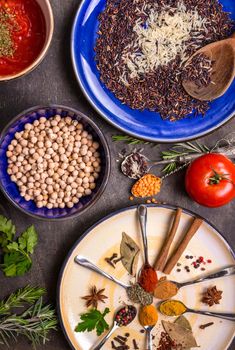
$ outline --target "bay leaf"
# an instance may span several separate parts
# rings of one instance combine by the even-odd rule
[[[187,329],[190,329],[188,330],[192,331],[192,328],[190,323],[185,316],[182,315],[178,317],[175,322],[176,323]],[[191,348],[184,348],[184,350],[191,350]]]
[[[185,316],[182,315],[176,319],[175,323],[178,324],[183,327],[191,331],[192,331],[192,328],[190,323]]]
[[[134,257],[133,260],[131,268],[131,275],[134,276],[136,275],[138,263],[140,252],[139,250]]]
[[[191,330],[187,329],[176,323],[166,322],[168,321],[162,321],[162,324],[165,331],[175,343],[181,345],[183,349],[186,349],[195,347],[199,347],[195,339]]]
[[[140,249],[133,239],[128,235],[124,232],[122,234],[122,240],[120,246],[120,252],[122,259],[122,263],[124,267],[128,272],[130,274],[134,276],[135,276],[138,262]]]

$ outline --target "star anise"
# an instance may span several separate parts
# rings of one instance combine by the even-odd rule
[[[92,286],[90,292],[92,294],[82,297],[82,299],[86,300],[86,305],[87,307],[92,306],[95,308],[97,308],[99,302],[105,303],[104,299],[105,300],[108,297],[101,293],[103,293],[105,289],[103,289],[97,290],[96,286]]]
[[[223,291],[219,291],[216,286],[209,288],[203,293],[202,302],[210,306],[213,306],[215,304],[220,304],[220,302],[218,302],[222,299],[222,295]]]

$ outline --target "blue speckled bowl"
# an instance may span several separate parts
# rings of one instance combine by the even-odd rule
[[[78,81],[82,90],[89,101],[99,114],[114,126],[128,134],[143,139],[158,142],[175,142],[184,141],[200,137],[209,133],[221,126],[232,118],[235,113],[235,81],[224,95],[211,103],[211,109],[206,113],[205,117],[200,116],[196,117],[188,116],[187,118],[174,122],[166,121],[162,120],[159,114],[155,112],[134,110],[123,104],[111,93],[99,79],[99,73],[96,66],[94,48],[97,36],[98,24],[99,26],[98,17],[105,7],[106,0],[83,0],[80,5],[75,18],[72,32],[71,43],[71,51],[74,70]],[[235,20],[235,0],[220,0],[224,7],[224,10],[231,13],[231,17]]]
[[[18,208],[24,212],[36,218],[55,220],[71,218],[83,212],[94,204],[99,198],[103,192],[107,184],[110,172],[110,152],[105,137],[95,123],[86,116],[80,112],[68,107],[55,105],[47,107],[33,107],[23,112],[16,117],[6,126],[1,135],[0,142],[0,187],[7,198]],[[100,146],[99,151],[101,155],[101,173],[96,183],[97,187],[93,190],[91,195],[82,197],[79,202],[72,208],[57,209],[37,208],[33,201],[26,202],[20,195],[17,185],[11,181],[10,177],[7,173],[7,161],[6,152],[9,145],[17,131],[22,131],[26,123],[31,123],[43,116],[49,118],[55,114],[59,114],[63,117],[69,116],[81,122],[89,133],[93,135],[94,140],[99,142]]]

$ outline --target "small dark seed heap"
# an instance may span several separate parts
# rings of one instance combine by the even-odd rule
[[[144,25],[148,18],[148,13],[143,14],[142,9],[144,5],[150,5],[155,8],[158,13],[161,13],[163,7],[167,5],[176,8],[180,0],[134,0],[107,0],[107,4],[105,10],[100,14],[99,18],[100,24],[95,49],[96,53],[97,67],[100,73],[100,79],[110,91],[112,91],[119,100],[133,109],[155,111],[159,112],[163,119],[175,120],[183,118],[190,114],[195,116],[199,114],[204,115],[209,107],[208,102],[200,101],[191,98],[185,91],[182,85],[182,73],[184,68],[180,57],[176,56],[170,63],[164,66],[160,66],[155,70],[144,74],[140,77],[133,78],[127,77],[127,85],[120,78],[126,70],[125,64],[122,60],[122,55],[125,48],[132,43],[135,35],[133,28],[138,19]],[[228,37],[232,33],[233,23],[228,14],[224,12],[222,6],[218,0],[184,0],[185,7],[189,11],[196,9],[199,15],[209,23],[200,33],[200,35],[195,35],[191,32],[191,37],[187,43],[187,57],[189,57],[200,48],[208,44]]]
[[[212,81],[212,68],[214,63],[212,60],[202,53],[199,53],[193,57],[190,63],[186,65],[182,74],[182,80],[186,81],[190,81],[194,83],[198,88],[205,87],[207,87]]]
[[[183,346],[179,344],[177,344],[172,340],[171,339],[167,333],[163,332],[161,332],[161,337],[159,341],[159,346],[158,344],[157,350],[179,350],[183,349]]]
[[[148,169],[148,164],[145,156],[144,156],[138,152],[134,152],[126,156],[121,165],[121,169],[124,175],[129,177],[130,178],[134,179],[138,179],[145,175],[147,173]]]

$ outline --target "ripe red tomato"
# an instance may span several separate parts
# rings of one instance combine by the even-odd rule
[[[225,205],[235,197],[235,165],[226,157],[220,154],[215,154],[211,153],[202,156],[193,161],[187,170],[185,181],[186,190],[190,197],[200,204],[209,207],[217,207]]]

